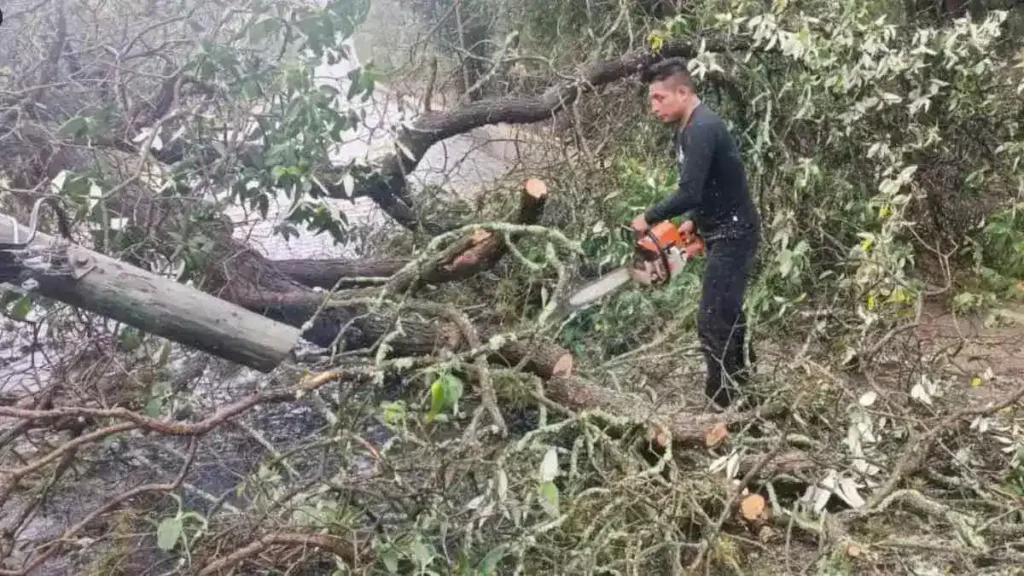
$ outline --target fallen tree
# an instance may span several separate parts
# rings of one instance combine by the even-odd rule
[[[37,282],[39,294],[125,322],[143,330],[267,371],[277,365],[294,347],[300,327],[305,338],[320,346],[331,347],[341,342],[347,350],[372,350],[397,329],[399,335],[386,344],[398,355],[426,355],[482,345],[467,337],[465,330],[451,323],[400,317],[405,311],[400,305],[381,312],[366,312],[380,302],[365,291],[324,294],[297,282],[277,269],[274,263],[223,235],[217,251],[223,255],[223,268],[206,287],[226,300],[203,295],[192,289],[42,233],[35,233],[34,242],[6,256],[3,281],[22,283],[30,279]],[[421,283],[448,281],[469,276],[498,261],[506,248],[505,240],[498,233],[481,230],[453,242],[439,253],[408,260],[387,278],[387,292],[399,297]],[[498,345],[490,356],[511,366],[519,365],[544,377],[572,372],[572,356],[559,348],[539,347],[535,342],[514,340]],[[539,180],[529,180],[523,191],[518,221],[527,224],[538,220],[547,196],[546,186]],[[0,229],[0,238],[29,238],[32,231],[22,227],[14,228],[13,218],[4,217]],[[285,324],[278,324],[237,309],[236,304]],[[498,332],[486,330],[483,343]],[[44,262],[33,267],[32,261]]]
[[[37,231],[35,210],[31,229],[21,226],[10,216],[0,213],[0,282],[122,322],[141,330],[268,373],[290,355],[298,341],[299,332],[296,328],[276,322],[167,278],[156,275],[88,249]]]

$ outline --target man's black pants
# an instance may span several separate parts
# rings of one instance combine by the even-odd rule
[[[744,293],[759,244],[759,233],[753,232],[738,238],[724,238],[707,242],[706,249],[707,256],[702,298],[698,319],[698,333],[705,354],[707,369],[705,392],[708,398],[724,409],[737,398],[737,389],[734,384],[742,385],[749,375],[743,351],[746,334],[746,319],[743,310]],[[755,356],[751,349],[751,360]]]

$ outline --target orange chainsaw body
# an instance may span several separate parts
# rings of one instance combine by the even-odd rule
[[[633,276],[635,280],[643,284],[660,284],[670,279],[682,268],[686,261],[702,253],[705,248],[704,240],[695,232],[693,221],[686,221],[677,228],[671,221],[663,221],[651,227],[639,236],[636,244]]]

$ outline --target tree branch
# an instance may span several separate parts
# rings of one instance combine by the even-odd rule
[[[368,196],[401,225],[411,229],[422,228],[432,234],[443,232],[442,226],[431,222],[419,222],[406,190],[406,175],[414,171],[426,153],[433,145],[446,139],[484,126],[502,123],[513,124],[528,124],[546,120],[570,106],[582,95],[598,87],[638,73],[659,60],[677,56],[691,58],[698,54],[698,47],[688,40],[666,43],[660,51],[642,50],[629,52],[617,58],[596,63],[583,70],[576,80],[557,83],[539,95],[480,100],[447,112],[425,113],[410,125],[402,126],[396,145],[397,150],[380,161],[378,174],[357,183],[353,196]],[[747,39],[713,39],[704,43],[708,52],[723,52],[748,49],[751,44]],[[328,186],[331,195],[338,198],[350,197],[341,186]]]

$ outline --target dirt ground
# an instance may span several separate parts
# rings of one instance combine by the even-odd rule
[[[924,310],[917,332],[923,352],[927,354],[944,355],[949,364],[947,370],[951,377],[961,380],[971,388],[972,395],[982,400],[998,395],[1010,388],[1024,383],[1024,306],[1005,307],[980,315],[958,316],[937,307]]]

